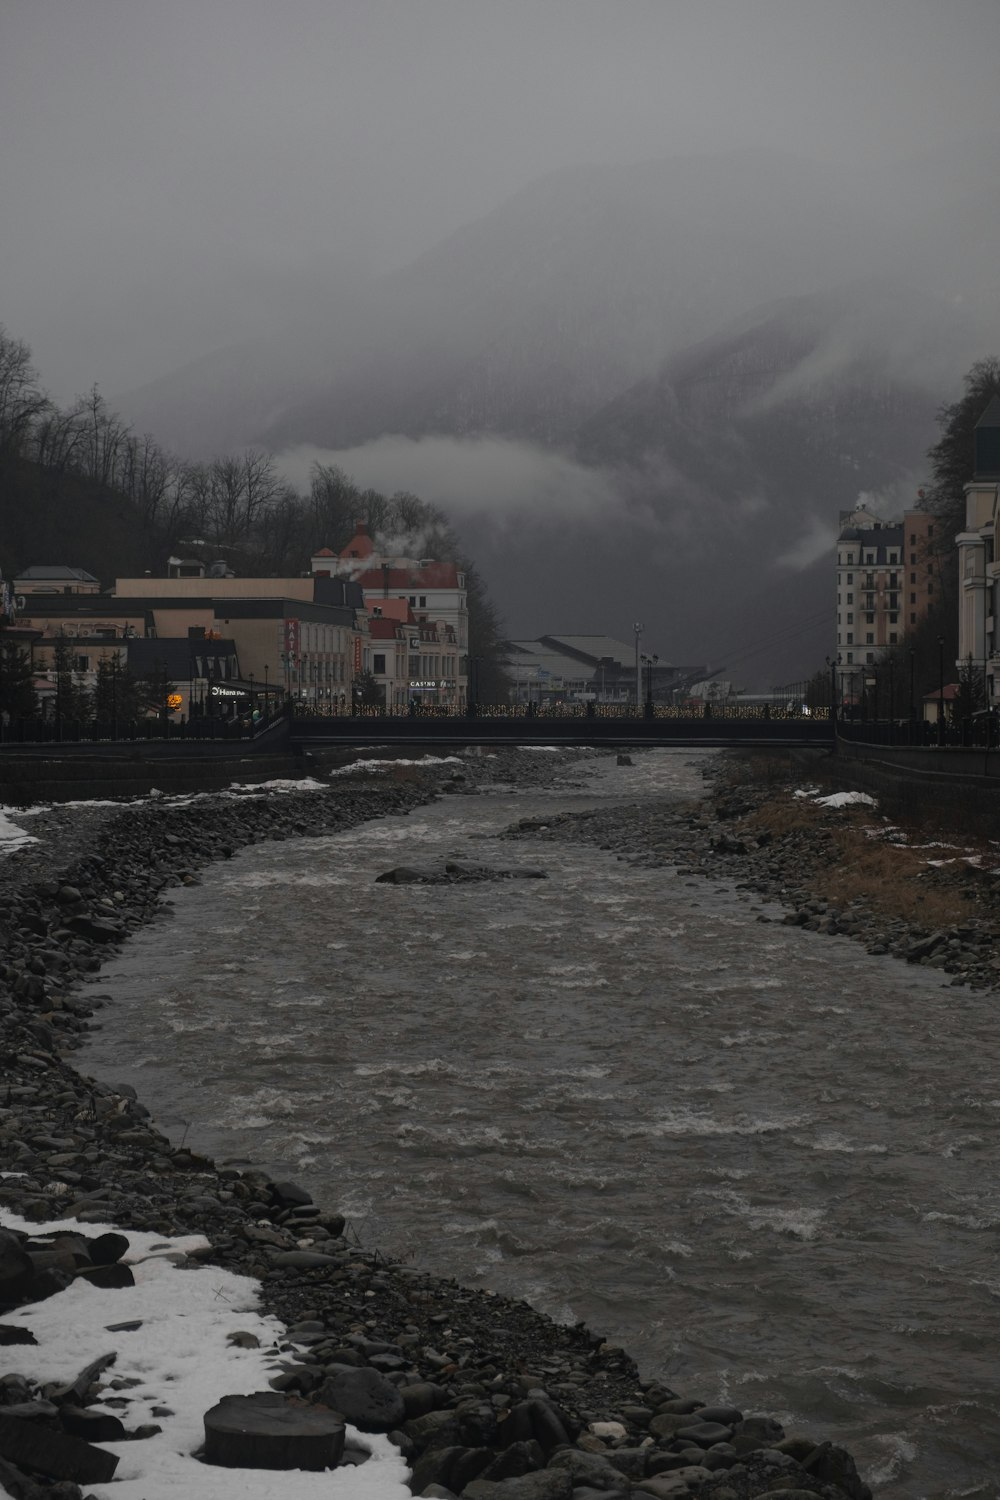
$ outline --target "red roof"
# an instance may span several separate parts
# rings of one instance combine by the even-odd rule
[[[449,562],[432,562],[420,567],[409,568],[397,567],[371,569],[360,573],[356,578],[364,590],[374,593],[387,586],[391,590],[410,592],[429,589],[458,589],[458,569],[456,564]],[[346,551],[342,556],[350,555]]]
[[[326,547],[320,549],[313,554],[314,557],[335,557],[336,555],[330,548]]]
[[[355,525],[355,534],[341,552],[340,557],[344,559],[363,559],[371,557],[375,549],[371,538],[368,534],[366,523],[358,521]]]
[[[401,622],[391,619],[372,617],[369,620],[369,633],[373,639],[386,640],[396,639],[397,630],[401,629]]]

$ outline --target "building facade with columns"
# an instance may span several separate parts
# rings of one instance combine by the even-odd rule
[[[965,486],[965,528],[957,535],[959,586],[958,668],[981,673],[988,707],[1000,702],[1000,635],[997,628],[997,608],[1000,574],[1000,397],[994,396],[974,429],[974,477]]]

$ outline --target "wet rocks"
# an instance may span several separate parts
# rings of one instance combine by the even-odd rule
[[[544,870],[532,867],[499,868],[448,860],[441,867],[395,867],[375,877],[375,882],[402,885],[416,884],[429,885],[447,885],[523,879],[545,879],[547,874]]]

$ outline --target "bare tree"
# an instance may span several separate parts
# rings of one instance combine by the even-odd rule
[[[31,362],[31,352],[26,344],[9,336],[0,324],[0,457],[20,457],[27,448],[34,424],[49,412],[51,404],[47,395],[39,386],[37,372]]]

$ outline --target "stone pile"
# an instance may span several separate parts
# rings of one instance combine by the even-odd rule
[[[393,1263],[356,1243],[341,1215],[315,1204],[306,1190],[257,1170],[222,1167],[160,1134],[131,1089],[110,1087],[77,1074],[67,1057],[99,999],[82,1000],[78,985],[143,922],[151,919],[170,884],[197,881],[202,866],[256,840],[322,833],[414,806],[455,775],[450,768],[411,783],[362,785],[347,778],[337,792],[113,810],[90,826],[84,846],[67,844],[60,859],[34,845],[9,858],[0,877],[0,1045],[5,1061],[0,1102],[0,1205],[30,1221],[75,1219],[73,1233],[44,1248],[13,1232],[0,1241],[0,1312],[77,1278],[121,1274],[118,1237],[86,1233],[88,1223],[174,1236],[198,1231],[210,1244],[198,1257],[260,1280],[264,1308],[289,1330],[273,1392],[339,1415],[364,1431],[389,1432],[413,1467],[413,1492],[442,1500],[602,1500],[631,1493],[736,1500],[775,1494],[868,1500],[869,1493],[844,1450],[783,1432],[778,1423],[644,1381],[627,1355],[584,1327],[556,1325],[526,1305]],[[37,1447],[17,1446],[18,1424],[88,1446],[88,1407],[103,1376],[91,1365],[60,1399],[20,1377],[13,1344],[0,1365],[0,1481],[17,1500],[79,1500],[94,1473],[46,1467]],[[531,776],[555,776],[560,760],[529,754]],[[512,778],[498,756],[485,761],[496,781]],[[475,785],[477,757],[470,760],[463,786]]]

